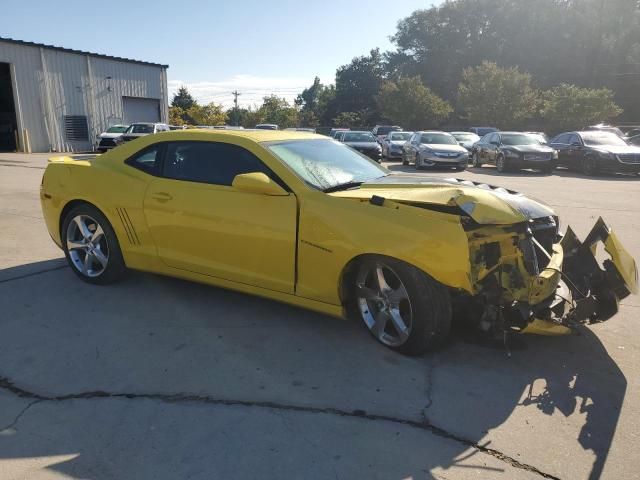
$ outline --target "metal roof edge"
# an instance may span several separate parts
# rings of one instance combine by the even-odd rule
[[[0,37],[0,42],[5,42],[19,45],[37,47],[77,54],[88,55],[94,57],[137,64],[159,67],[164,68],[169,68],[169,65],[127,58],[108,55],[73,49],[40,43],[20,40],[4,37]]]

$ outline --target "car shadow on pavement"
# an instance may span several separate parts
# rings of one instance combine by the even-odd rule
[[[19,389],[37,396],[13,399],[24,403],[11,410],[11,418],[0,417],[0,459],[65,456],[48,468],[67,475],[100,479],[117,477],[182,478],[193,472],[228,472],[241,461],[249,474],[270,459],[281,467],[274,476],[291,476],[282,454],[305,466],[322,465],[310,478],[334,476],[328,466],[351,477],[420,478],[435,468],[462,469],[471,445],[493,449],[544,472],[554,453],[588,459],[584,472],[571,471],[571,478],[600,478],[611,445],[628,382],[593,331],[582,329],[579,335],[557,338],[527,337],[508,359],[504,350],[480,345],[457,335],[445,349],[419,358],[403,357],[377,344],[357,322],[346,322],[268,300],[203,285],[142,273],[133,273],[123,282],[105,287],[87,286],[55,260],[3,270],[0,285],[0,387],[0,406]],[[256,457],[246,454],[243,441],[262,454]],[[220,456],[228,441],[239,449]],[[347,462],[363,467],[349,473]],[[38,395],[57,400],[35,401]]]

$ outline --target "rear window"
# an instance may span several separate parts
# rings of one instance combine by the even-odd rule
[[[143,124],[135,124],[130,126],[127,132],[128,133],[141,133],[146,134],[153,133],[154,131],[154,127],[153,125]]]
[[[383,126],[377,128],[377,135],[384,135],[386,136],[389,132],[393,131],[397,131],[402,130],[398,127],[390,126]]]

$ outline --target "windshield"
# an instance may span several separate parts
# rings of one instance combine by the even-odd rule
[[[591,132],[582,132],[581,135],[583,140],[586,145],[591,146],[605,145],[614,146],[627,146],[626,142],[615,134],[602,131],[595,131]]]
[[[391,141],[406,141],[411,137],[412,133],[410,132],[394,132],[396,133],[391,133],[389,136]]]
[[[153,133],[154,129],[154,125],[144,124],[136,124],[132,125],[128,128],[127,133],[142,133],[146,134]]]
[[[421,135],[421,144],[446,144],[457,145],[457,141],[452,135],[444,133],[437,133],[429,134],[431,133],[426,133]]]
[[[109,128],[108,128],[106,132],[107,133],[124,133],[127,129],[129,127],[125,126],[113,126]]]
[[[528,135],[535,139],[538,143],[542,144],[546,144],[548,143],[548,139],[545,134],[539,133],[530,133]]]
[[[456,139],[457,140],[461,142],[472,141],[477,141],[481,138],[477,135],[472,133],[468,133],[464,132],[466,133],[452,133],[452,134]]]
[[[344,134],[343,141],[346,142],[376,142],[375,137],[371,133],[367,132],[350,132]]]
[[[519,145],[535,145],[540,144],[540,141],[532,135],[524,134],[502,134],[502,144],[514,146]]]
[[[623,132],[618,128],[616,127],[594,126],[588,128],[588,130],[600,131],[603,132],[612,133],[620,137],[624,136]]]
[[[328,139],[314,139],[312,140],[298,140],[266,144],[268,149],[296,173],[299,177],[312,186],[324,190],[353,182],[364,182],[390,174],[387,170],[376,163],[345,145]]]

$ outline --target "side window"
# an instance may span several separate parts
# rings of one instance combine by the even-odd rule
[[[578,135],[574,134],[571,134],[567,142],[570,146],[571,145],[575,143],[582,144],[582,143]]]
[[[411,143],[415,145],[417,145],[419,143],[420,139],[420,134],[414,134],[414,135],[411,140]]]
[[[212,142],[176,142],[167,144],[166,154],[163,171],[163,176],[173,179],[219,185],[230,186],[235,176],[239,174],[254,172],[262,172],[274,179],[273,173],[254,155],[245,149],[231,144]]]
[[[496,133],[492,133],[489,142],[492,143],[499,143],[500,141],[499,135]]]
[[[551,143],[558,144],[567,144],[568,142],[569,135],[567,134],[562,134],[553,139]]]
[[[127,159],[125,163],[140,170],[153,175],[157,175],[160,162],[162,144],[157,144],[146,148]]]

